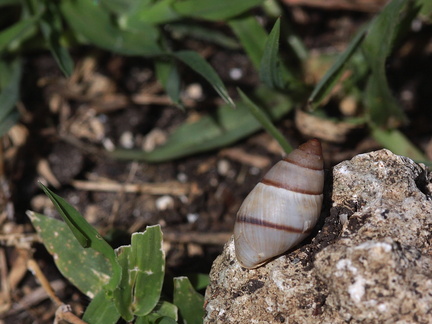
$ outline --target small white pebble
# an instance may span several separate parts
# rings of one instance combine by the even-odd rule
[[[190,84],[185,90],[187,96],[192,99],[197,100],[201,99],[203,95],[203,91],[201,85],[197,83],[192,83],[194,84]]]
[[[253,175],[257,175],[259,174],[261,170],[259,168],[255,167],[251,167],[249,171],[250,174]]]
[[[230,164],[228,160],[223,159],[219,161],[218,160],[217,169],[219,174],[223,176],[226,176],[228,173],[230,169]]]
[[[172,209],[174,206],[174,200],[171,196],[165,195],[160,197],[155,201],[156,207],[157,209],[161,211],[163,210]]]
[[[177,180],[181,182],[182,183],[186,183],[188,179],[187,175],[184,173],[180,173],[178,174],[177,175]]]
[[[239,68],[232,68],[229,72],[230,77],[234,80],[239,80],[243,75],[243,71]]]
[[[199,214],[195,213],[190,213],[188,214],[187,215],[187,219],[189,223],[194,223],[198,220],[199,216]]]
[[[106,138],[105,137],[102,141],[102,144],[104,148],[108,151],[114,151],[115,147],[115,146],[111,140],[112,139]]]
[[[120,140],[119,141],[121,146],[125,148],[129,149],[133,148],[134,144],[134,140],[133,135],[130,131],[126,131],[120,136]]]

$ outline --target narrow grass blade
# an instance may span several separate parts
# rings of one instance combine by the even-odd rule
[[[49,47],[52,54],[63,73],[68,77],[72,74],[74,65],[73,61],[68,52],[67,49],[60,44],[60,40],[62,32],[62,26],[61,15],[59,11],[56,3],[48,1],[45,4],[47,8],[44,13],[41,20],[39,22],[41,29],[43,35]]]
[[[314,89],[308,100],[308,107],[311,111],[315,110],[324,98],[328,95],[339,79],[342,73],[350,59],[360,46],[366,34],[367,28],[369,26],[364,26],[357,34],[354,38],[350,43],[347,48],[339,57],[333,65],[319,82]]]
[[[162,146],[150,152],[144,152],[140,150],[117,150],[107,153],[110,157],[121,159],[130,159],[143,160],[149,162],[158,162],[175,159],[189,155],[207,151],[217,148],[229,145],[259,130],[261,126],[257,120],[250,114],[249,109],[246,104],[238,101],[236,109],[232,109],[231,106],[225,105],[220,107],[211,115],[205,116],[195,122],[183,124],[172,133],[166,143]],[[291,99],[281,94],[263,87],[256,90],[254,98],[265,108],[268,115],[273,121],[279,119],[291,110],[293,106]]]
[[[41,15],[40,14],[35,16],[28,18],[21,19],[20,21],[5,29],[0,32],[0,53],[4,52],[12,42],[21,42],[28,34],[28,32],[35,28],[37,22]]]
[[[398,130],[395,129],[391,130],[384,130],[373,126],[372,131],[372,135],[376,141],[377,141],[386,148],[390,150],[397,155],[401,155],[406,156],[416,161],[420,162],[427,161],[426,156],[418,149],[413,145],[405,135]]]
[[[267,40],[263,56],[261,61],[259,73],[260,74],[260,78],[269,88],[276,89],[283,89],[285,86],[285,81],[283,78],[282,71],[283,67],[278,55],[279,49],[280,25],[280,19],[277,19],[267,39]]]
[[[274,126],[270,118],[266,114],[263,110],[256,105],[239,89],[238,90],[239,94],[251,113],[267,132],[276,139],[284,151],[284,152],[288,154],[292,151],[292,147],[286,140],[282,133]]]
[[[181,51],[171,54],[176,58],[180,60],[206,79],[225,102],[235,108],[235,105],[226,88],[222,81],[214,70],[209,63],[206,62],[198,53],[191,51]]]
[[[22,63],[20,59],[16,59],[11,62],[4,61],[0,59],[0,84],[1,88],[0,97],[0,136],[6,133],[16,122],[19,118],[19,114],[15,108],[16,102],[18,101],[20,94],[20,84],[22,73]]]
[[[371,74],[368,84],[365,101],[371,121],[375,125],[383,127],[394,127],[401,123],[406,121],[405,115],[397,102],[393,96],[389,87],[386,75],[386,60],[402,36],[410,30],[410,25],[413,18],[417,15],[420,8],[416,2],[407,0],[395,0],[390,2],[378,16],[372,22],[367,35],[363,43],[363,52],[371,69]]]
[[[121,269],[117,261],[114,251],[111,247],[100,235],[84,218],[77,210],[62,198],[54,193],[42,184],[40,182],[39,185],[52,202],[82,247],[90,247],[103,255],[111,262],[112,270],[112,275],[111,279],[106,286],[105,289],[111,291],[117,287],[121,277]]]
[[[48,251],[53,257],[59,271],[75,286],[86,295],[93,298],[100,293],[105,294],[103,287],[109,282],[112,271],[110,263],[107,258],[97,251],[90,249],[84,249],[77,241],[67,225],[63,222],[28,210],[27,215],[30,219],[33,225],[42,239],[44,244]]]
[[[180,99],[181,82],[180,75],[178,69],[176,65],[172,60],[166,61],[159,60],[155,62],[155,66],[156,74],[158,79],[173,102],[175,104],[181,108],[184,109]]]
[[[184,322],[190,324],[200,324],[203,322],[204,312],[203,306],[204,302],[204,297],[200,294],[195,291],[187,277],[175,277],[174,280],[174,298],[173,296],[174,303],[179,309],[180,315]]]
[[[234,33],[240,41],[249,58],[254,66],[257,70],[259,69],[261,60],[264,54],[266,40],[267,38],[267,33],[263,27],[259,24],[255,17],[247,15],[235,18],[228,21],[229,26],[230,26]]]

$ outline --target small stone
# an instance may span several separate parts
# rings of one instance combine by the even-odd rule
[[[174,200],[171,196],[165,195],[158,198],[155,203],[158,210],[161,211],[174,208]]]

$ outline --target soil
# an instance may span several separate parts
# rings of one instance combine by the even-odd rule
[[[235,215],[243,199],[271,165],[280,159],[281,152],[273,140],[262,131],[229,147],[158,164],[108,159],[99,153],[101,148],[120,147],[152,147],[182,123],[214,109],[221,102],[216,93],[198,76],[185,68],[184,73],[186,111],[174,107],[155,78],[152,62],[145,59],[124,57],[87,47],[72,50],[77,69],[71,79],[65,80],[50,54],[46,52],[31,53],[26,58],[20,107],[21,121],[3,140],[1,205],[5,207],[0,219],[1,242],[0,261],[2,284],[2,299],[8,301],[0,313],[4,323],[51,323],[57,307],[46,296],[33,274],[26,270],[26,260],[33,258],[51,283],[62,302],[71,305],[74,313],[79,315],[90,301],[58,273],[52,258],[35,236],[25,212],[31,210],[58,218],[51,204],[38,187],[37,181],[41,179],[58,194],[74,205],[99,232],[107,237],[114,246],[128,244],[131,233],[144,230],[147,225],[160,224],[164,233],[168,275],[208,274],[213,261],[232,232]],[[432,111],[429,104],[432,100],[430,88],[432,74],[430,36],[430,26],[426,26],[419,32],[415,32],[390,61],[388,69],[393,91],[400,100],[411,122],[403,131],[415,143],[432,158],[431,123]],[[371,13],[322,9],[296,6],[287,8],[294,27],[308,48],[320,53],[334,52],[343,49],[361,25],[372,17]],[[208,59],[235,97],[237,86],[252,88],[258,84],[258,76],[244,53],[239,50],[229,50],[194,39],[183,39],[180,47],[196,50]],[[340,143],[322,141],[327,168],[332,166],[359,153],[380,148],[364,131]],[[293,113],[276,124],[292,144],[300,144],[308,137],[295,127]],[[131,184],[162,184],[157,194],[140,190],[125,192],[120,185]],[[119,185],[110,191],[103,191],[90,186],[95,183]],[[233,80],[228,72],[232,67],[242,70],[242,78]],[[19,236],[34,238],[32,245],[24,245],[13,239]],[[4,282],[13,272],[17,277],[9,290]],[[322,237],[323,245],[334,238],[331,234]],[[181,189],[173,194],[173,183]]]

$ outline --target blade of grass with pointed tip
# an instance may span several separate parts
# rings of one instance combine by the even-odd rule
[[[77,210],[62,198],[54,193],[41,183],[39,185],[47,196],[48,196],[80,244],[85,248],[90,247],[103,255],[111,262],[112,270],[112,277],[105,287],[105,289],[111,291],[115,289],[120,281],[121,275],[122,275],[121,268],[117,261],[114,251],[111,247],[89,223],[84,218]]]
[[[105,291],[101,290],[92,300],[86,309],[82,319],[84,321],[87,323],[96,324],[115,324],[119,320],[120,316],[111,297],[107,295]]]
[[[172,6],[173,6],[174,10],[183,16],[186,16],[215,21],[225,20],[243,13],[250,9],[259,5],[264,1],[262,0],[244,0],[240,1],[224,0],[220,0],[216,1],[212,0],[186,0],[182,1],[175,1]]]
[[[179,72],[177,67],[173,61],[163,61],[159,60],[155,62],[155,68],[156,74],[158,79],[173,102],[175,104],[181,108],[184,109],[180,99],[181,81]]]
[[[426,156],[412,144],[406,136],[398,130],[394,129],[390,130],[384,130],[377,127],[372,127],[372,135],[376,141],[377,141],[386,148],[390,150],[397,155],[401,155],[406,156],[414,160],[419,161],[427,161]]]
[[[204,302],[204,297],[200,294],[194,290],[190,282],[187,277],[175,277],[174,280],[174,292],[173,301],[175,305],[179,308],[180,315],[184,322],[190,324],[200,324],[203,322],[204,312],[203,306]]]
[[[228,23],[234,33],[239,40],[252,63],[257,70],[259,69],[261,60],[263,56],[267,37],[267,33],[263,27],[259,23],[255,17],[251,16],[243,16],[241,17],[235,18],[228,21]]]
[[[49,46],[51,53],[55,59],[58,65],[64,74],[68,77],[72,74],[74,65],[73,61],[68,52],[60,43],[60,39],[62,34],[62,25],[61,16],[56,3],[49,1],[45,3],[46,9],[39,23],[42,33]]]
[[[260,78],[269,88],[278,89],[283,89],[285,86],[285,81],[283,77],[282,72],[283,67],[278,55],[279,48],[280,26],[280,19],[277,19],[267,39],[259,70]]]
[[[366,34],[367,29],[367,25],[361,29],[350,43],[346,49],[338,58],[331,68],[330,68],[315,87],[313,91],[308,100],[308,107],[311,111],[315,110],[324,98],[328,95],[339,79],[344,69],[352,56],[357,50],[360,46]]]
[[[226,103],[235,108],[235,105],[226,88],[222,81],[214,70],[209,63],[202,58],[198,53],[191,51],[180,51],[171,54],[175,57],[180,60],[187,65],[196,72],[206,79],[210,84]]]
[[[156,306],[160,298],[165,270],[165,258],[162,246],[162,233],[159,225],[147,227],[145,232],[141,233],[132,233],[131,246],[123,246],[116,249],[117,258],[123,269],[124,276],[121,281],[121,284],[113,293],[114,298],[117,308],[124,319],[130,321],[134,315],[141,316],[149,314]]]
[[[22,63],[20,59],[15,59],[14,61],[8,62],[0,60],[0,75],[1,80],[0,85],[1,89],[0,96],[0,136],[6,133],[19,119],[19,114],[15,107],[20,95],[20,85],[22,73]]]
[[[378,16],[372,22],[367,35],[363,43],[362,50],[371,69],[371,73],[366,90],[365,102],[371,122],[377,126],[392,127],[406,121],[406,117],[390,90],[386,74],[386,61],[388,57],[397,43],[404,34],[409,31],[412,19],[417,15],[419,8],[414,1],[404,0],[395,0],[390,2]]]
[[[202,152],[229,145],[259,130],[261,126],[257,120],[250,114],[249,109],[246,104],[238,101],[236,110],[227,105],[220,106],[212,115],[205,116],[195,122],[183,124],[172,133],[165,144],[150,152],[144,152],[140,150],[116,150],[112,152],[106,152],[109,156],[119,159],[130,159],[143,160],[149,162],[159,162],[178,158]],[[262,86],[255,91],[254,99],[264,107],[269,117],[273,120],[278,120],[292,109],[293,103],[290,98]]]
[[[30,219],[33,225],[42,239],[45,246],[48,251],[53,257],[57,267],[62,274],[75,286],[83,293],[91,298],[95,297],[99,293],[105,294],[103,287],[109,282],[112,271],[110,263],[107,258],[97,251],[90,249],[84,249],[78,242],[66,224],[59,220],[48,217],[44,215],[28,211],[27,215]]]
[[[291,153],[292,148],[283,135],[273,124],[270,118],[266,114],[263,110],[256,105],[239,89],[237,89],[242,99],[245,103],[251,113],[262,126],[272,137],[276,139],[286,154]]]

